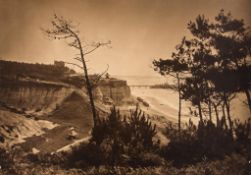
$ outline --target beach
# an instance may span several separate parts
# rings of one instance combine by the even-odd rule
[[[150,105],[149,108],[152,114],[157,114],[165,117],[169,121],[177,122],[178,118],[178,92],[170,89],[160,89],[150,88],[151,85],[162,84],[167,83],[171,84],[175,83],[173,79],[168,77],[162,77],[158,76],[154,77],[148,76],[150,77],[144,76],[146,77],[138,76],[118,76],[118,78],[126,80],[131,90],[131,94],[135,97],[139,97],[146,101]],[[250,115],[248,107],[244,102],[246,97],[244,93],[238,93],[235,98],[231,102],[232,107],[230,112],[233,119],[238,119],[241,121],[247,120]],[[190,115],[189,107],[191,106],[190,102],[182,100],[182,115],[181,122],[186,123],[191,119],[196,125],[198,122],[198,118]],[[214,114],[212,119],[215,120]]]

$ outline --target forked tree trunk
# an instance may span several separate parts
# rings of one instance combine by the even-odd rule
[[[201,99],[200,92],[198,87],[196,83],[195,87],[197,92],[198,104],[197,103],[198,109],[200,119],[201,123],[203,120],[203,116],[202,112]]]

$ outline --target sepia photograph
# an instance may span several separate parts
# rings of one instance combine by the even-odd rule
[[[251,175],[251,0],[246,0],[0,0],[0,175]]]

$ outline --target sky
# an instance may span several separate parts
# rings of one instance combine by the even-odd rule
[[[88,56],[88,66],[91,73],[99,73],[105,70],[108,63],[109,67],[109,73],[113,75],[128,75],[155,76],[158,74],[153,71],[152,64],[153,59],[160,58],[169,58],[175,47],[181,40],[183,36],[189,36],[189,32],[187,29],[187,24],[190,20],[194,20],[199,14],[203,14],[212,21],[219,11],[223,8],[226,12],[231,11],[232,15],[239,19],[243,19],[248,26],[251,26],[251,21],[250,0],[52,0],[0,0],[0,59],[10,60],[24,62],[53,64],[54,60],[60,60],[68,62],[75,62],[71,60],[79,52],[75,49],[68,47],[65,41],[51,40],[41,32],[41,28],[49,28],[51,25],[50,21],[55,13],[73,21],[80,32],[81,41],[88,44],[94,42],[105,42],[111,40],[111,47],[104,47],[100,48]]]

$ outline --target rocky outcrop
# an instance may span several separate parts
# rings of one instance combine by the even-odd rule
[[[97,93],[100,99],[101,97],[104,103],[119,105],[133,103],[134,101],[131,95],[130,87],[128,86],[126,81],[113,78],[108,78],[110,79],[103,79],[100,83],[97,92]]]

